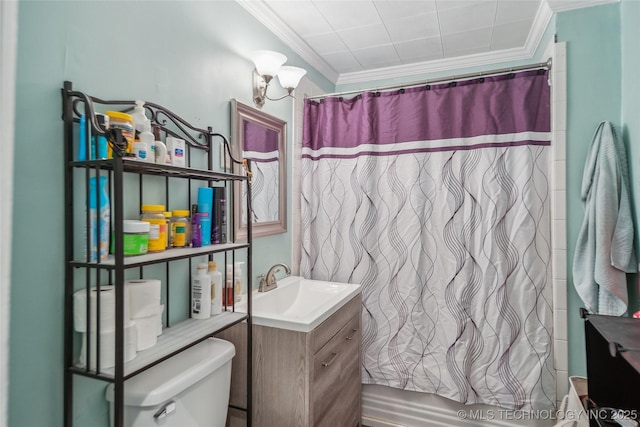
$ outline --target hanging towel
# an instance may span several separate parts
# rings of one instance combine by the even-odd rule
[[[625,147],[617,138],[611,123],[603,122],[597,127],[586,162],[583,177],[581,196],[585,209],[585,215],[576,246],[573,263],[573,276],[575,288],[588,310],[593,313],[619,316],[626,313],[628,300],[626,274],[636,272],[637,266],[634,244],[634,229],[629,188],[627,159]]]

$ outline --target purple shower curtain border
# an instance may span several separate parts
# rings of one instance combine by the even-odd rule
[[[315,156],[311,154],[303,153],[301,157],[315,161],[327,158],[342,159],[357,158],[363,156],[388,156],[423,153],[454,151],[467,151],[479,149],[494,148],[504,148],[524,146],[550,146],[552,141],[526,140],[521,141],[498,143],[485,143],[469,145],[461,145],[441,147],[426,147],[419,149],[413,149],[386,151],[382,152],[374,151],[364,151],[353,154],[323,154]]]

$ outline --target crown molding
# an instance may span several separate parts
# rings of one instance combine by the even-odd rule
[[[261,0],[234,0],[252,15],[302,58],[330,81],[335,84],[339,77],[338,73],[301,38],[287,25]]]
[[[546,0],[553,13],[557,13],[571,10],[583,8],[596,6],[606,4],[617,3],[621,0]]]
[[[490,65],[506,62],[522,60],[528,60],[533,58],[552,17],[553,13],[546,1],[542,1],[536,15],[535,19],[524,46],[519,48],[504,49],[499,51],[482,53],[422,62],[362,71],[340,74],[336,83],[338,85],[360,83],[396,78],[404,78],[409,76],[448,71],[456,71],[466,68]]]
[[[546,30],[554,14],[559,12],[619,2],[621,0],[541,0],[537,13],[526,41],[523,47],[463,56],[374,69],[340,74],[334,69],[268,7],[264,0],[234,0],[239,4],[287,45],[304,60],[335,85],[341,85],[367,82],[440,72],[455,71],[467,68],[492,65],[500,63],[523,60],[530,60],[534,57]]]

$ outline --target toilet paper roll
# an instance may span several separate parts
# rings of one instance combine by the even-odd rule
[[[157,342],[158,330],[158,324],[161,327],[162,318],[161,318],[164,305],[161,305],[156,314],[143,318],[139,318],[135,320],[135,325],[137,332],[137,350],[142,351],[154,346]]]
[[[158,317],[157,328],[156,335],[159,336],[162,334],[163,325],[162,322],[162,317],[164,310],[164,304],[161,304],[160,309],[160,311]]]
[[[102,370],[115,366],[115,330],[100,332],[100,369]],[[81,367],[86,367],[87,351],[87,345],[90,345],[90,369],[97,370],[96,349],[96,341],[97,333],[93,331],[89,334],[85,333],[82,334],[82,345],[79,360],[77,365]],[[137,341],[137,333],[134,322],[130,321],[126,324],[124,331],[124,362],[130,361],[136,357]]]
[[[131,320],[136,320],[140,318],[144,318],[158,314],[161,301],[161,284],[160,280],[152,279],[147,280],[130,280],[125,282],[125,285],[128,290],[129,302],[129,311]]]
[[[157,331],[158,315],[135,319],[135,323],[137,332],[137,350],[142,351],[152,347],[157,344]]]
[[[116,298],[114,286],[100,286],[100,316],[98,316],[97,304],[98,296],[97,288],[91,288],[89,293],[90,307],[90,316],[89,325],[92,332],[97,331],[97,319],[100,318],[100,331],[110,331],[115,329],[115,300]],[[87,318],[86,314],[87,292],[85,288],[74,293],[74,327],[77,332],[87,332]],[[124,300],[124,319],[125,325],[129,320],[129,309],[128,305],[129,299],[125,291]]]

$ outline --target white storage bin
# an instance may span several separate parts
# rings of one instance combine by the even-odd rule
[[[165,427],[225,427],[230,391],[231,361],[236,351],[232,343],[220,339],[210,338],[125,381],[124,386],[124,426],[129,427],[155,427],[161,425]],[[113,383],[107,387],[106,398],[110,403],[111,423],[113,427]]]

